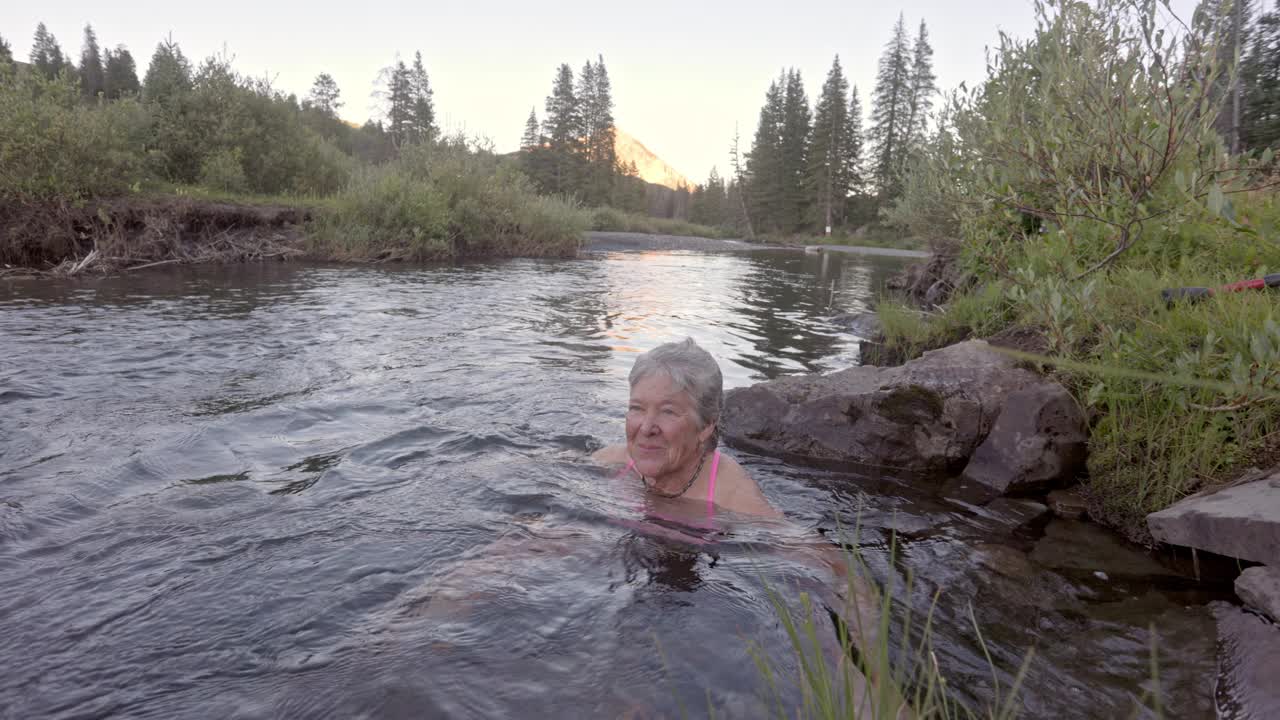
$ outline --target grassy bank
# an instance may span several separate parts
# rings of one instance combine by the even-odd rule
[[[840,245],[913,250],[927,250],[929,243],[925,238],[911,235],[903,229],[878,224],[872,224],[857,232],[838,231],[828,235],[805,235],[777,236],[767,235],[760,237],[762,241],[779,244],[800,246],[821,245]]]
[[[907,358],[969,336],[1017,338],[1012,344],[1044,358],[1042,366],[1070,388],[1095,421],[1091,427],[1089,473],[1085,486],[1095,517],[1139,540],[1146,540],[1144,516],[1202,488],[1230,480],[1247,467],[1276,462],[1280,443],[1280,306],[1274,290],[1219,294],[1207,300],[1166,305],[1160,292],[1167,288],[1221,285],[1280,269],[1280,242],[1206,216],[1150,239],[1182,245],[1173,262],[1137,257],[1104,274],[1080,281],[1063,280],[1054,268],[1066,250],[1066,235],[1055,233],[1010,259],[1017,270],[1007,275],[987,269],[974,273],[975,283],[940,308],[927,311],[890,299],[879,306],[887,344]],[[1280,228],[1280,199],[1272,193],[1239,199],[1236,214],[1243,227]]]
[[[722,228],[698,224],[679,219],[661,218],[626,212],[610,207],[602,207],[591,210],[590,221],[590,229],[596,231],[605,231],[715,238],[724,238],[728,236],[727,232]]]
[[[1094,517],[1146,541],[1145,516],[1192,492],[1229,480],[1251,465],[1275,463],[1280,445],[1280,303],[1274,290],[1232,293],[1166,306],[1160,290],[1188,286],[1214,286],[1280,271],[1280,201],[1275,192],[1278,169],[1271,153],[1232,155],[1217,132],[1213,88],[1228,77],[1211,33],[1152,40],[1141,29],[1160,25],[1159,8],[1102,0],[1096,6],[1039,7],[1038,32],[1030,42],[1005,41],[994,55],[987,82],[969,95],[953,98],[944,129],[908,170],[903,197],[889,215],[897,222],[955,238],[955,294],[941,307],[923,309],[891,300],[880,305],[888,345],[903,357],[968,336],[995,337],[1033,354],[1073,392],[1092,418],[1087,492]]]

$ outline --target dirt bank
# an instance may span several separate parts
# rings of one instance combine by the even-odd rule
[[[34,272],[66,275],[183,262],[230,262],[301,255],[302,227],[310,211],[296,207],[222,203],[178,197],[156,198],[131,198],[92,202],[84,204],[0,202],[0,272]]]

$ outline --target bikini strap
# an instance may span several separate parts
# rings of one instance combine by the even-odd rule
[[[715,506],[714,500],[715,494],[715,487],[720,457],[720,453],[717,449],[713,454],[713,458],[710,471],[707,498],[707,513],[709,517],[713,515]]]

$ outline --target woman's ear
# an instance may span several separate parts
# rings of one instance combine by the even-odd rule
[[[699,431],[698,436],[700,444],[705,445],[710,438],[714,433],[718,424],[714,422]]]

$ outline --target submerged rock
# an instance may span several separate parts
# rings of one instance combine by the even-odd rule
[[[1280,622],[1280,568],[1261,566],[1245,569],[1236,580],[1234,585],[1236,593],[1246,605],[1266,615],[1274,621]],[[1280,682],[1280,667],[1277,667],[1277,681]]]
[[[760,453],[829,464],[847,464],[888,469],[936,478],[958,473],[989,434],[1012,392],[1057,385],[1022,367],[981,340],[971,340],[937,350],[898,367],[855,367],[824,375],[785,377],[727,393],[722,428],[728,442]],[[1020,471],[1039,482],[1050,481],[1025,467]],[[1035,446],[1043,453],[1057,444],[1047,440]],[[1055,466],[1075,470],[1073,462],[1062,461]],[[1037,411],[1029,408],[1021,413],[1035,417]],[[1043,397],[1057,397],[1049,390]]]
[[[1067,519],[1077,520],[1085,518],[1088,513],[1088,503],[1078,489],[1052,490],[1047,497],[1048,505],[1055,515]]]
[[[1265,563],[1273,563],[1280,559],[1280,472],[1275,472],[1267,478],[1237,485],[1209,494],[1192,496],[1170,507],[1147,516],[1148,527],[1153,537],[1160,542],[1191,547],[1231,557]]]
[[[1219,676],[1216,691],[1218,718],[1248,720],[1280,717],[1280,628],[1260,617],[1223,602],[1215,602],[1210,606],[1217,621],[1218,633]]]

